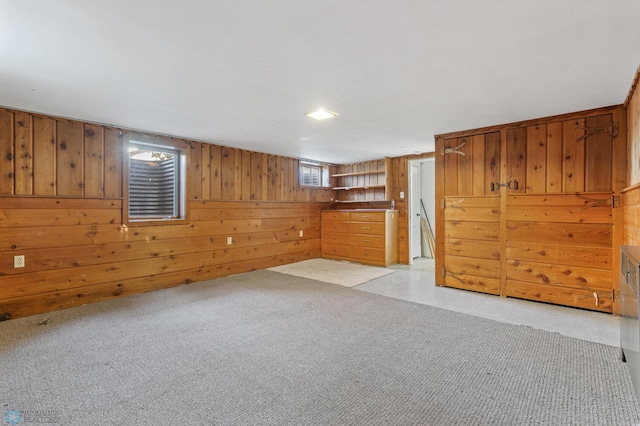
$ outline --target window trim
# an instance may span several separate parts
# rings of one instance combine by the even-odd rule
[[[312,161],[300,160],[298,167],[298,171],[299,177],[298,182],[301,187],[315,189],[329,189],[331,188],[329,176],[329,170],[328,165]],[[304,166],[318,168],[320,171],[320,185],[311,185],[303,183],[303,176],[302,169]]]
[[[189,189],[187,182],[188,177],[189,157],[186,142],[167,138],[137,133],[126,132],[123,138],[123,190],[122,223],[128,226],[151,226],[185,224],[189,222],[189,202],[190,198]],[[134,143],[148,146],[151,148],[156,147],[162,150],[171,150],[179,153],[178,163],[177,184],[178,199],[177,202],[178,213],[177,217],[167,218],[147,218],[139,219],[129,217],[129,174],[130,170],[129,159],[129,147]]]

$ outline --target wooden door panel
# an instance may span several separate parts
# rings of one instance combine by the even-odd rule
[[[500,289],[499,279],[495,279],[483,277],[477,277],[466,275],[462,275],[458,276],[445,276],[445,285],[449,287],[461,289],[496,295],[499,295]]]
[[[500,227],[499,223],[485,222],[450,221],[445,223],[445,238],[454,238],[489,241],[499,241],[500,237]]]
[[[510,241],[507,242],[506,257],[508,259],[541,263],[559,264],[571,266],[580,266],[611,270],[612,266],[612,249],[603,247],[587,247],[571,245],[564,245],[541,243]],[[489,244],[486,241],[481,244]]]
[[[515,128],[506,130],[506,153],[507,182],[511,181],[510,193],[522,193],[526,192],[527,145],[527,132],[526,128]]]
[[[595,117],[590,117],[585,120],[586,131],[593,134],[585,139],[585,191],[589,192],[602,191],[612,191],[612,167],[613,145],[613,139],[611,131],[606,130],[612,125],[612,116],[608,114]]]
[[[610,294],[606,293],[598,293],[597,300],[592,292],[580,289],[559,287],[547,285],[543,285],[507,280],[507,287],[506,296],[529,300],[569,306],[611,313],[612,309],[612,302]]]
[[[496,241],[495,242],[471,240],[465,239],[446,238],[445,243],[445,254],[448,255],[470,257],[474,257],[484,259],[500,260],[500,243]]]
[[[548,264],[513,260],[507,260],[507,279],[540,284],[574,288],[589,291],[611,291],[611,274],[608,270],[573,266]]]
[[[584,246],[611,247],[612,241],[612,225],[594,224],[552,223],[541,224],[537,222],[525,222],[507,221],[507,241],[525,241],[551,244],[580,245]]]
[[[612,217],[612,212],[610,207],[606,206],[597,207],[585,210],[581,207],[573,206],[551,206],[535,205],[526,207],[526,209],[513,206],[507,210],[506,217],[508,221],[525,221],[548,222],[586,223],[611,223]]]
[[[470,276],[499,279],[500,262],[497,260],[473,258],[453,256],[447,256],[445,261],[446,275],[449,276],[461,276],[466,275]]]
[[[526,143],[526,193],[542,193],[546,192],[546,176],[547,136],[546,125],[527,126]]]
[[[467,221],[490,222],[499,222],[499,207],[451,207],[446,209],[445,210],[445,221],[459,221],[463,220]]]

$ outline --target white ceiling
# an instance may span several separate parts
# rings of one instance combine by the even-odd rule
[[[89,0],[0,0],[0,105],[177,136],[264,152],[341,163],[432,151],[434,134],[619,104],[624,101],[640,60],[640,0],[330,0],[318,1],[296,0]],[[320,106],[340,113],[336,119],[317,123],[303,114]]]

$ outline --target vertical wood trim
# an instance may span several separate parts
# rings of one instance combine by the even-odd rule
[[[472,195],[473,187],[472,143],[472,138],[468,137],[459,139],[460,143],[465,145],[457,149],[466,155],[461,155],[455,154],[458,161],[458,170],[457,195]],[[453,153],[448,155],[454,155]]]
[[[123,189],[123,163],[124,159],[122,154],[123,150],[122,134],[119,129],[111,128],[105,128],[104,135],[105,154],[104,155],[105,160],[104,168],[105,172],[104,193],[106,197],[122,197]]]
[[[262,182],[262,155],[256,152],[250,152],[250,200],[261,200]]]
[[[14,195],[14,120],[12,111],[0,110],[0,191],[0,195]]]
[[[243,189],[242,184],[243,183],[242,168],[243,163],[242,159],[242,155],[243,151],[239,149],[233,149],[234,157],[234,187],[233,200],[242,200]]]
[[[104,130],[103,126],[91,124],[84,124],[84,150],[85,154],[84,161],[84,188],[86,197],[100,197],[104,196],[104,180],[105,176],[104,169]]]
[[[242,160],[241,171],[242,185],[241,198],[239,199],[246,200],[251,200],[251,181],[252,177],[251,156],[251,152],[245,150],[241,150],[241,156]]]
[[[204,200],[211,200],[211,157],[210,144],[202,143],[201,147],[201,198]]]
[[[222,182],[221,169],[222,163],[221,158],[222,156],[221,147],[213,144],[210,148],[211,174],[211,193],[210,200],[220,200],[222,197]]]
[[[261,186],[259,200],[268,200],[270,199],[268,195],[269,191],[270,180],[269,176],[270,170],[269,162],[271,157],[266,153],[261,155]]]
[[[491,183],[497,183],[501,182],[501,134],[497,132],[485,134],[485,190],[484,194],[492,194],[491,187],[490,188]]]
[[[527,146],[526,151],[527,155],[526,162],[526,193],[546,193],[546,160],[547,154],[546,139],[546,125],[527,126],[527,133],[526,142]]]
[[[508,156],[504,157],[507,168],[507,175],[502,178],[501,182],[507,182],[512,181],[511,188],[507,190],[512,193],[525,193],[527,184],[526,179],[527,147],[527,133],[526,128],[512,128],[504,132],[506,139],[506,152],[502,151]],[[519,184],[517,191],[515,188],[515,180]]]
[[[472,193],[474,195],[484,195],[487,190],[487,186],[485,183],[485,134],[481,135],[476,135],[471,138],[472,148],[471,158],[473,171],[472,174],[472,180],[473,184]]]
[[[384,192],[385,190],[384,198],[385,202],[395,198],[394,194],[391,191],[392,179],[391,172],[392,168],[391,164],[391,160],[389,157],[385,157],[384,162],[384,168],[385,172],[384,179],[384,186],[385,184]],[[378,184],[380,184],[380,179],[378,176]]]
[[[202,152],[201,143],[195,143],[188,144],[188,154],[190,158],[190,164],[188,176],[189,176],[189,180],[188,184],[190,188],[190,196],[197,200],[202,199]]]
[[[612,157],[613,153],[612,134],[608,132],[602,132],[588,137],[584,140],[585,148],[585,192],[599,192],[612,190]],[[609,114],[593,117],[588,117],[585,122],[587,128],[604,128],[611,125],[612,116]]]
[[[507,198],[507,188],[501,187],[499,191],[500,193],[500,232],[499,236],[500,248],[499,277],[500,297],[507,297],[507,271],[505,265],[506,260],[507,242],[506,238],[507,234],[507,222],[506,218]],[[500,169],[501,177],[501,181],[505,182],[510,179],[508,167],[507,163],[508,159],[507,155],[508,151],[507,140],[507,134],[509,130],[500,132],[501,138],[500,146],[502,159]]]
[[[228,201],[233,200],[234,195],[235,173],[234,174],[235,166],[235,156],[233,148],[221,147],[221,166],[222,188],[221,192],[222,200]]]
[[[444,269],[445,239],[444,213],[445,211],[444,205],[445,187],[445,156],[440,154],[445,144],[445,139],[441,137],[436,137],[435,144],[435,192],[436,202],[435,209],[436,213],[435,224],[436,231],[435,236],[435,281],[436,285],[441,286],[445,286]]]
[[[65,196],[84,196],[84,184],[83,180],[84,176],[83,166],[84,154],[83,124],[69,121],[58,121],[57,126],[57,185],[58,195]]]
[[[562,141],[563,135],[563,122],[547,123],[547,138],[546,143],[547,147],[546,170],[546,193],[558,193],[563,191],[563,184],[562,186],[564,172],[563,169],[563,145]]]
[[[299,173],[298,160],[290,157],[289,161],[291,184],[290,188],[291,188],[292,197],[291,200],[298,201],[299,194],[300,188],[298,175]]]
[[[453,196],[458,195],[458,154],[437,154],[443,156],[444,160],[443,166],[446,174],[445,179],[444,196]],[[451,139],[449,140],[443,140],[444,148],[450,148],[458,146],[461,139]]]
[[[23,112],[16,112],[14,116],[15,123],[14,126],[14,139],[15,143],[14,150],[14,155],[15,195],[33,195],[33,141],[32,136],[33,132],[32,119],[31,115]]]
[[[584,192],[584,140],[578,143],[577,139],[584,134],[582,129],[585,123],[584,119],[580,119],[563,122],[563,171],[563,192]]]
[[[624,237],[624,207],[623,202],[624,198],[621,192],[627,185],[628,158],[627,157],[627,114],[624,108],[620,108],[613,111],[612,116],[612,121],[619,124],[619,131],[617,136],[613,138],[612,169],[612,188],[615,196],[619,196],[621,201],[621,208],[612,208],[612,215],[613,230],[612,241],[612,287],[615,293],[620,291],[620,284],[618,268],[620,264],[620,247],[623,243]],[[619,298],[615,298],[612,307],[612,312],[615,316],[620,314],[620,302]]]
[[[291,201],[290,195],[289,184],[290,180],[289,175],[288,158],[284,157],[281,157],[280,171],[282,181],[281,188],[282,193],[281,195],[281,199],[287,201]]]
[[[46,195],[51,196],[56,194],[56,131],[56,121],[50,118],[35,116],[33,120],[34,147],[33,154],[34,188],[33,195]]]

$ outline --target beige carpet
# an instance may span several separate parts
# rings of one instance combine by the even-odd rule
[[[271,268],[269,270],[286,274],[349,287],[353,287],[394,272],[393,270],[379,267],[365,265],[344,261],[324,259],[311,259],[295,263]]]

